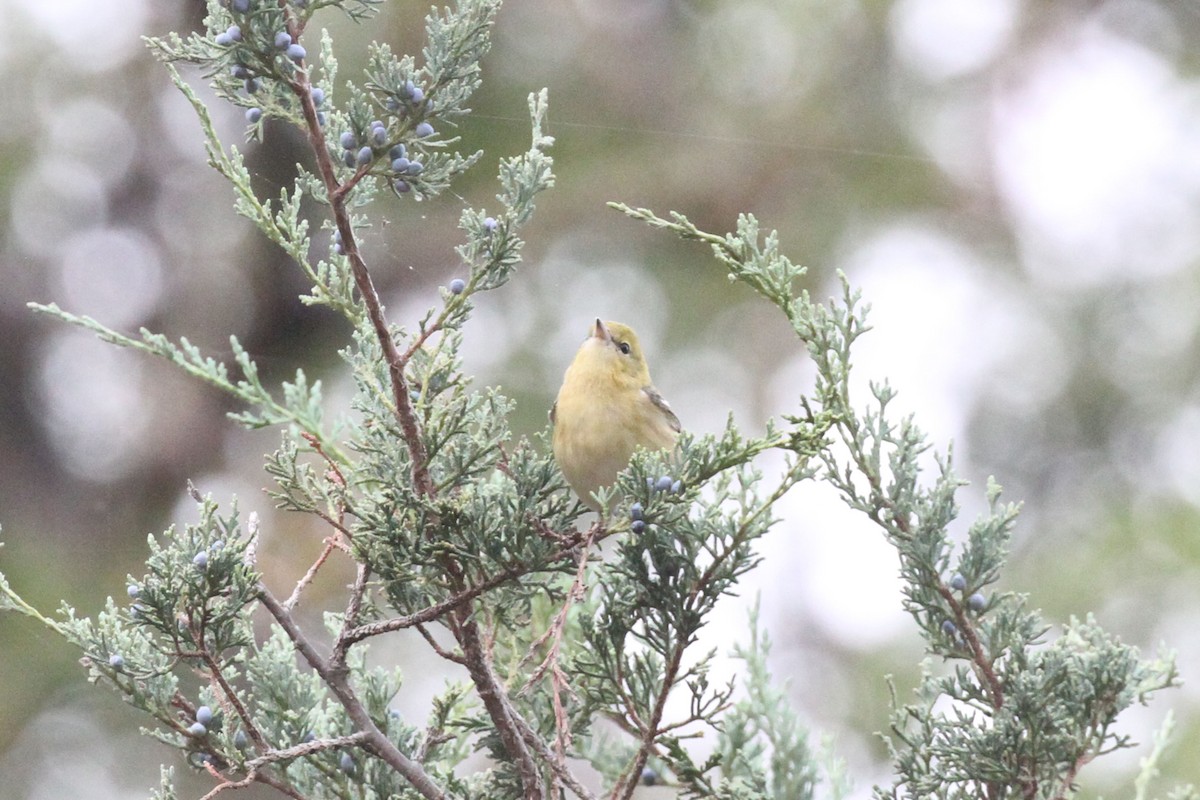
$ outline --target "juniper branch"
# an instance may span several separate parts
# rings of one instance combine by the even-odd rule
[[[292,616],[265,586],[259,584],[259,600],[289,637],[302,657],[330,689],[358,728],[365,736],[364,744],[376,755],[387,763],[409,782],[412,787],[428,800],[449,800],[449,796],[424,770],[421,765],[405,756],[378,727],[361,702],[350,683],[348,672],[343,665],[335,665],[321,656],[308,638],[299,627]]]

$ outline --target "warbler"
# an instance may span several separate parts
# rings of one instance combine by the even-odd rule
[[[554,455],[568,482],[583,502],[595,510],[601,510],[593,495],[596,490],[613,484],[639,446],[652,450],[673,448],[681,428],[679,420],[666,401],[653,385],[640,344],[634,331],[625,324],[597,319],[568,369],[550,414],[553,430]]]

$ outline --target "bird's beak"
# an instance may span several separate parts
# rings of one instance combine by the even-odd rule
[[[597,318],[591,336],[594,338],[599,339],[606,343],[611,343],[612,337],[610,332],[607,327],[601,319]]]

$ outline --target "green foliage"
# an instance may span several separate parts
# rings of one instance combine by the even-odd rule
[[[743,281],[781,309],[817,365],[814,395],[799,401],[809,420],[824,419],[839,447],[824,447],[817,455],[822,467],[817,476],[838,489],[847,505],[875,522],[899,556],[905,607],[917,623],[931,655],[953,666],[940,673],[929,659],[915,704],[897,701],[888,744],[898,774],[892,788],[876,787],[876,797],[992,797],[1054,798],[1071,796],[1079,769],[1097,757],[1131,743],[1111,729],[1119,712],[1177,681],[1171,656],[1145,661],[1094,623],[1073,621],[1049,646],[1042,641],[1050,627],[1015,594],[983,595],[983,591],[998,580],[1018,508],[999,502],[1001,488],[991,481],[987,489],[988,512],[970,526],[965,544],[957,552],[950,535],[959,511],[955,495],[963,483],[952,471],[950,453],[932,456],[935,475],[927,480],[930,444],[910,416],[896,420],[888,408],[896,393],[885,383],[871,383],[871,402],[862,410],[851,396],[851,345],[867,330],[865,309],[844,278],[841,304],[818,305],[792,288],[804,271],[780,254],[774,232],[761,239],[756,221],[746,215],[739,220],[737,233],[721,237],[700,231],[679,213],[667,221],[646,210],[614,205],[616,209],[687,239],[708,242],[733,279]]]
[[[514,440],[507,421],[513,404],[496,389],[473,386],[458,357],[477,292],[500,289],[514,276],[536,197],[553,184],[544,92],[530,97],[531,143],[527,152],[500,160],[497,210],[464,209],[457,252],[470,276],[407,329],[388,322],[355,237],[377,215],[403,212],[411,195],[433,198],[479,159],[436,131],[467,115],[499,3],[469,0],[429,14],[421,61],[374,45],[363,82],[334,86],[337,64],[327,34],[313,58],[280,48],[281,33],[298,42],[316,13],[328,7],[360,20],[376,5],[362,0],[214,2],[202,33],[148,40],[197,112],[210,163],[234,187],[234,208],[294,259],[313,284],[303,300],[337,310],[353,327],[342,356],[356,387],[350,407],[329,412],[317,383],[300,372],[276,391],[263,385],[253,359],[232,339],[234,370],[189,344],[143,330],[136,339],[48,304],[32,308],[92,331],[108,342],[160,356],[241,403],[231,419],[248,428],[279,427],[282,444],[265,461],[278,507],[318,518],[329,528],[330,545],[284,600],[266,588],[255,556],[259,523],[197,495],[198,522],[151,539],[146,575],[131,582],[129,606],[110,603],[95,619],[43,616],[0,579],[0,606],[38,619],[82,650],[92,680],[106,684],[150,718],[148,734],[182,752],[182,764],[211,776],[215,793],[260,782],[293,797],[597,797],[576,773],[580,759],[599,772],[606,797],[627,799],[643,783],[666,783],[684,797],[775,798],[845,797],[845,770],[827,748],[817,748],[766,667],[770,641],[752,616],[749,641],[733,651],[746,667],[741,682],[718,675],[714,652],[694,648],[713,609],[759,561],[755,543],[774,525],[773,504],[801,481],[825,481],[878,526],[899,556],[905,600],[931,657],[913,703],[896,702],[889,745],[897,779],[877,797],[1067,797],[1086,762],[1129,743],[1111,727],[1120,711],[1176,679],[1169,657],[1146,663],[1088,619],[1047,642],[1048,626],[1014,594],[983,594],[1000,576],[1017,511],[988,486],[989,511],[970,527],[963,547],[951,544],[960,486],[948,454],[935,456],[912,418],[894,418],[890,386],[876,383],[865,406],[850,390],[851,347],[868,330],[859,297],[844,280],[841,299],[821,305],[796,289],[804,273],[748,215],[726,236],[704,233],[682,217],[618,207],[645,222],[710,245],[725,270],[779,308],[818,368],[816,387],[791,414],[750,436],[729,423],[719,435],[683,436],[674,455],[638,453],[613,490],[613,514],[581,529],[585,508],[571,496],[544,443]],[[275,201],[258,196],[240,151],[219,141],[207,109],[173,65],[197,65],[222,99],[306,130],[312,159]],[[373,638],[411,629],[466,680],[448,685],[417,723],[394,712],[391,700],[405,688],[399,673],[366,664]],[[346,554],[356,562],[355,580],[320,638],[300,628],[292,611],[322,563]],[[767,477],[753,462],[770,449],[784,453],[783,471]],[[270,633],[256,636],[248,620],[256,608],[270,616]],[[422,169],[399,174],[393,163],[400,146]],[[158,798],[175,798],[171,770],[164,767]],[[707,731],[717,743],[709,755],[691,745]],[[679,491],[654,488],[661,474],[679,481]],[[318,257],[311,229],[332,237]],[[640,504],[639,534],[632,531],[631,504]],[[606,560],[595,552],[606,538],[613,544]],[[676,696],[688,709],[672,716]]]
[[[696,766],[685,749],[677,745],[672,750],[671,767],[686,789],[684,796],[699,797],[738,796],[737,786],[750,787],[760,796],[806,800],[814,797],[821,778],[818,761],[809,743],[809,734],[799,717],[790,707],[785,690],[774,684],[767,665],[771,641],[758,625],[758,610],[756,606],[750,614],[750,638],[748,644],[735,646],[733,654],[745,664],[745,697],[733,704],[721,719],[715,752],[703,767]],[[834,798],[844,797],[850,788],[830,770],[829,795]],[[715,786],[705,773],[718,768],[723,780]]]

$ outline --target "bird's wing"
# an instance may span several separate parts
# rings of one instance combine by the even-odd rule
[[[663,413],[672,429],[677,432],[681,432],[681,424],[677,416],[673,411],[667,402],[655,387],[651,386],[646,386],[642,390],[654,406]]]
[[[556,421],[556,414],[557,400],[552,405],[552,406],[548,413],[551,425],[554,425]]]

